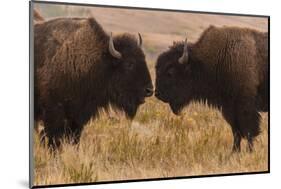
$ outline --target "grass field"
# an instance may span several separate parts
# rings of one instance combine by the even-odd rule
[[[37,133],[34,134],[35,142],[34,146],[35,174],[34,185],[66,183],[103,181],[151,178],[227,173],[240,172],[264,171],[268,170],[268,150],[267,135],[268,131],[267,118],[267,114],[262,114],[262,122],[261,124],[262,132],[260,136],[256,138],[255,145],[255,149],[253,153],[246,152],[246,143],[242,144],[242,152],[239,154],[231,154],[232,140],[232,136],[230,127],[224,120],[219,112],[208,108],[201,104],[193,104],[184,110],[181,116],[174,116],[166,105],[160,102],[153,97],[149,99],[140,109],[136,117],[133,121],[129,121],[120,113],[116,113],[112,112],[110,117],[105,113],[96,120],[91,120],[85,128],[79,146],[74,146],[64,143],[61,151],[50,153],[46,146],[39,144],[39,137]]]
[[[268,171],[268,113],[262,113],[261,133],[254,142],[255,148],[253,153],[246,152],[246,144],[243,140],[242,152],[232,154],[232,131],[218,110],[208,108],[203,104],[192,104],[184,109],[181,116],[174,116],[169,107],[152,96],[140,107],[134,120],[130,121],[120,112],[110,111],[110,115],[103,113],[97,119],[89,121],[83,132],[79,146],[73,146],[64,142],[61,151],[52,152],[47,149],[46,145],[40,145],[38,132],[34,131],[34,144],[33,148],[34,166],[34,184],[38,185],[121,180],[183,176],[244,172]],[[172,13],[168,14],[161,12],[130,11],[119,9],[110,11],[100,8],[84,9],[79,11],[72,7],[58,10],[49,5],[51,7],[37,6],[47,20],[57,16],[94,16],[102,24],[106,31],[112,31],[116,33],[127,32],[134,33],[141,32],[144,40],[144,50],[153,82],[155,78],[154,67],[157,56],[176,40],[183,40],[187,32],[189,41],[196,41],[203,30],[211,24],[219,26],[227,25],[254,28],[265,32],[267,28],[267,20],[262,18],[207,15]]]

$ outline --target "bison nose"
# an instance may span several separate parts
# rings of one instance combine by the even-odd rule
[[[149,97],[153,95],[153,88],[149,87],[148,86],[145,90],[145,93],[146,97]]]

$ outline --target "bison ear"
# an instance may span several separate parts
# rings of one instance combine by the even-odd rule
[[[116,50],[115,51],[113,40],[112,33],[111,31],[109,42],[109,51],[112,56],[118,59],[121,59],[122,57],[121,53]]]
[[[186,37],[184,44],[183,52],[182,56],[178,59],[178,62],[181,64],[188,63],[188,56],[187,43],[187,39]]]

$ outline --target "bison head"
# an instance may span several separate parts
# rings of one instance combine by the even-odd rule
[[[178,42],[173,44],[168,51],[164,52],[158,57],[156,65],[156,85],[155,96],[159,99],[164,102],[169,103],[172,110],[176,115],[180,113],[181,109],[190,102],[192,96],[193,90],[193,74],[192,70],[193,64],[189,52],[191,47],[187,44],[187,40],[184,42]]]
[[[110,89],[109,94],[111,98],[111,104],[122,110],[126,113],[129,118],[133,118],[135,115],[140,104],[144,103],[146,97],[152,96],[153,92],[153,87],[150,75],[146,63],[144,54],[141,47],[142,43],[142,39],[140,33],[138,41],[134,36],[127,34],[117,36],[113,39],[112,34],[109,39],[109,44],[108,51],[111,57],[111,64],[112,68]]]

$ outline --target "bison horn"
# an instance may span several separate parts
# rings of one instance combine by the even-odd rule
[[[115,51],[113,40],[112,33],[111,31],[109,42],[109,51],[112,56],[118,59],[121,59],[122,56],[121,53],[116,50]]]
[[[188,62],[188,58],[187,43],[187,38],[186,38],[184,43],[184,47],[182,56],[178,59],[179,63],[182,64]]]
[[[141,47],[142,47],[142,38],[140,33],[138,33],[139,40],[138,41],[138,46]]]

